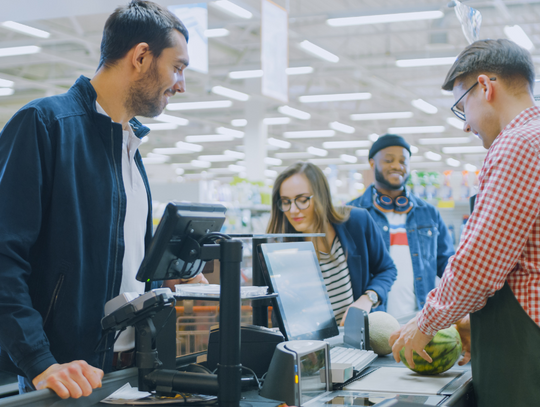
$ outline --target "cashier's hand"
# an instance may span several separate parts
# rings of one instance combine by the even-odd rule
[[[358,298],[359,299],[349,306],[345,312],[341,321],[340,326],[344,326],[345,321],[348,311],[350,307],[355,307],[364,310],[369,314],[371,310],[372,307],[372,303],[367,296],[368,295],[362,295],[362,296]]]
[[[462,349],[464,352],[463,358],[457,364],[461,366],[467,364],[471,359],[471,335],[470,320],[469,314],[460,320],[455,324],[460,336],[462,343]]]
[[[85,361],[79,360],[64,364],[56,364],[52,365],[42,373],[34,378],[32,382],[37,390],[48,388],[54,391],[57,395],[63,399],[72,398],[79,398],[82,396],[89,396],[94,388],[100,388],[102,384],[103,371],[90,365]]]
[[[202,273],[199,274],[192,279],[184,280],[182,279],[166,280],[163,282],[162,287],[166,287],[170,288],[172,292],[175,292],[175,285],[182,284],[197,284],[195,283],[204,284],[209,284],[208,280],[205,277]]]
[[[426,345],[430,342],[433,337],[423,333],[418,329],[417,322],[417,316],[392,334],[389,339],[389,345],[392,346],[392,350],[394,358],[398,364],[401,360],[400,355],[401,348],[405,348],[405,357],[409,365],[413,368],[415,367],[413,359],[413,349],[420,356],[429,363],[432,363],[432,359],[424,349]]]

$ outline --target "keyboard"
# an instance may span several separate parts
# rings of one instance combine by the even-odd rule
[[[349,363],[353,365],[354,370],[361,371],[371,363],[377,356],[373,351],[369,350],[363,350],[354,348],[350,348],[335,346],[330,349],[330,359],[331,363]]]

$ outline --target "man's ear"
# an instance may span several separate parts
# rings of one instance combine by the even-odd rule
[[[495,82],[490,80],[489,76],[483,74],[478,76],[478,81],[479,85],[483,92],[486,101],[490,102],[493,100],[495,93]]]
[[[147,66],[149,66],[151,62],[153,57],[148,44],[144,42],[141,42],[133,47],[131,57],[131,63],[137,72],[144,72]]]
[[[372,159],[369,159],[369,163],[372,170],[376,169],[375,168],[375,162],[374,158],[370,158]]]

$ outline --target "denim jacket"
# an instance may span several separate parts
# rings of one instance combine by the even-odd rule
[[[411,193],[409,197],[413,204],[413,208],[408,214],[406,220],[406,232],[411,255],[414,277],[414,286],[418,309],[422,308],[425,302],[427,294],[435,287],[436,276],[442,276],[449,258],[454,254],[454,250],[451,236],[439,212],[434,206],[415,196]],[[384,214],[374,207],[372,193],[374,186],[370,185],[363,195],[348,203],[350,205],[367,209],[382,233],[386,246],[390,248],[390,229],[388,220]]]
[[[0,243],[0,370],[11,370],[31,380],[52,364],[83,360],[107,372],[112,366],[112,351],[94,352],[102,336],[101,320],[106,302],[119,294],[124,250],[124,222],[126,211],[126,196],[122,178],[122,126],[96,111],[96,93],[88,78],[80,77],[67,93],[30,102],[15,114],[0,133]],[[152,230],[150,190],[141,157],[137,150],[135,160],[147,190],[148,206],[146,245],[150,242]],[[133,119],[131,124],[136,136],[142,138],[149,130]],[[112,346],[108,338],[102,345],[104,349]]]

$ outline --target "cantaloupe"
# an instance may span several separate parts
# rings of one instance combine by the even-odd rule
[[[386,355],[391,353],[392,349],[388,342],[390,335],[395,331],[400,328],[399,322],[391,315],[385,312],[379,311],[368,314],[369,322],[369,334],[370,346],[375,353],[379,355]]]

